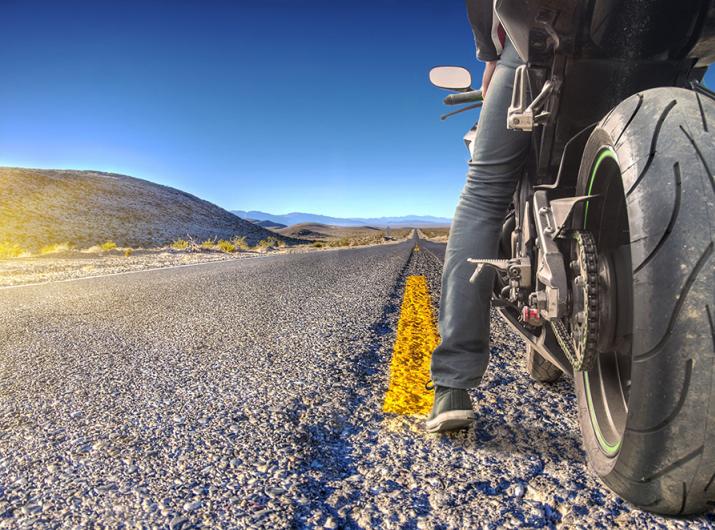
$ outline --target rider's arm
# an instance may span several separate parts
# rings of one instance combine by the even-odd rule
[[[477,51],[477,58],[482,61],[486,62],[498,60],[499,55],[494,40],[493,32],[494,28],[493,0],[466,0],[467,13],[469,21],[472,27]]]
[[[481,88],[483,97],[487,97],[486,96],[490,82],[497,65],[497,61],[488,61],[485,63],[485,67],[482,80],[482,86]]]
[[[496,62],[499,56],[494,37],[494,25],[493,0],[466,0],[468,18],[472,28],[477,49],[477,58],[486,63],[483,75],[481,91],[485,97],[492,77],[496,66]]]

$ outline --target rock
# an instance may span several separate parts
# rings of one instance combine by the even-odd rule
[[[267,491],[268,495],[272,497],[275,497],[283,495],[287,491],[283,488],[279,487],[272,487],[274,488],[269,488]]]
[[[180,530],[187,523],[189,519],[185,516],[181,516],[177,515],[169,522],[169,526],[171,530]]]
[[[200,500],[195,500],[197,501],[188,502],[184,503],[183,507],[183,511],[190,512],[194,511],[202,506],[202,501]]]

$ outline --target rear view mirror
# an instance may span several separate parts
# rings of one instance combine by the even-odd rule
[[[439,66],[431,69],[429,73],[430,82],[434,85],[440,88],[460,91],[470,89],[471,85],[471,74],[467,69],[456,66]]]

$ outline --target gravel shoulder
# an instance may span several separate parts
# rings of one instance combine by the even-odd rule
[[[477,409],[476,427],[466,432],[444,437],[421,434],[422,418],[383,418],[385,426],[376,437],[374,459],[384,465],[404,469],[406,483],[419,477],[429,485],[425,498],[430,508],[423,527],[428,528],[508,527],[607,528],[714,528],[715,513],[689,518],[666,518],[635,509],[607,489],[589,468],[582,445],[572,380],[566,377],[554,384],[545,385],[531,380],[525,369],[525,345],[493,311],[491,331],[491,362],[480,387],[470,392]],[[440,283],[435,280],[444,258],[444,249],[420,240],[420,245],[427,250],[413,266],[433,279],[429,287],[439,293]]]

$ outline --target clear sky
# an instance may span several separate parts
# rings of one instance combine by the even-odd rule
[[[442,91],[428,85],[427,72],[435,63],[468,65],[477,79],[481,76],[462,0],[281,0],[104,2],[3,0],[0,7],[0,165],[31,167],[93,169],[123,173],[183,189],[229,209],[252,209],[280,213],[303,211],[339,216],[429,214],[450,217],[464,181],[466,154],[461,138],[476,117],[466,115],[440,123]]]

